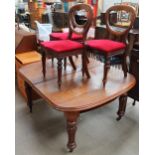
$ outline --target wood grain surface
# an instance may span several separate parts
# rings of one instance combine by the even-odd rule
[[[103,105],[129,91],[135,84],[135,79],[132,75],[128,74],[126,79],[124,78],[123,73],[120,69],[115,68],[111,68],[108,77],[107,83],[105,89],[102,84],[103,70],[103,64],[94,60],[90,59],[90,62],[88,66],[91,76],[90,80],[82,76],[81,69],[81,65],[80,59],[75,60],[77,67],[76,71],[73,70],[71,66],[67,65],[67,69],[63,71],[62,76],[62,86],[60,90],[57,86],[57,72],[56,63],[52,67],[51,61],[47,61],[46,70],[47,68],[47,74],[46,79],[43,78],[42,71],[42,66],[40,62],[31,64],[25,66],[20,69],[20,73],[28,84],[45,100],[52,106],[57,109],[64,112],[75,111],[79,112],[87,110]]]

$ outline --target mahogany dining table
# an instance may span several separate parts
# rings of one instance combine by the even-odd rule
[[[47,61],[46,69],[47,71],[46,78],[43,77],[42,70],[42,66],[41,62],[34,63],[21,67],[19,71],[25,82],[25,87],[27,95],[27,104],[31,113],[33,104],[32,101],[32,90],[39,94],[39,96],[55,109],[59,111],[64,113],[65,118],[67,121],[67,126],[68,140],[67,147],[71,153],[76,147],[76,142],[75,137],[77,126],[77,121],[80,115],[80,113],[90,111],[90,113],[92,109],[98,108],[105,105],[109,103],[119,97],[119,105],[117,114],[118,114],[117,120],[120,120],[125,113],[126,106],[127,102],[127,92],[135,85],[136,81],[134,77],[129,73],[125,79],[121,69],[115,68],[110,69],[106,86],[104,88],[102,82],[103,64],[95,60],[90,59],[88,67],[90,72],[91,78],[87,79],[88,78],[82,76],[81,65],[79,58],[75,58],[75,62],[77,66],[76,71],[72,69],[68,62],[67,68],[63,70],[62,77],[62,87],[58,89],[57,82],[57,71],[56,64],[52,65],[51,60]]]

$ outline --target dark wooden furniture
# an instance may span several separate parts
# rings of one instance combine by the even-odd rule
[[[110,59],[115,56],[117,56],[121,57],[121,61],[122,68],[124,72],[124,77],[128,76],[127,75],[127,65],[126,60],[128,45],[128,39],[127,41],[128,34],[133,25],[136,15],[134,10],[132,7],[124,5],[117,5],[110,7],[106,12],[106,26],[109,33],[109,38],[108,40],[102,39],[104,40],[91,40],[86,42],[86,45],[88,49],[88,53],[89,52],[94,55],[97,55],[97,57],[101,56],[104,57],[105,61],[104,69],[103,82],[103,86],[105,86],[107,79],[108,70],[110,69]],[[112,27],[110,23],[110,13],[114,11],[127,11],[130,15],[130,23],[128,27],[124,29],[118,29],[120,28],[115,29],[115,27]]]
[[[64,113],[67,123],[68,141],[67,146],[69,151],[73,151],[76,146],[75,136],[77,127],[77,121],[80,115],[80,113],[88,111],[105,105],[109,103],[113,100],[119,97],[119,108],[117,113],[118,115],[118,121],[124,115],[126,107],[127,93],[135,84],[135,78],[131,74],[127,74],[127,76],[124,80],[123,76],[123,72],[118,69],[110,70],[109,73],[109,79],[107,82],[107,87],[103,89],[101,80],[102,78],[102,64],[98,61],[91,59],[90,58],[90,62],[88,66],[91,76],[91,78],[82,80],[79,75],[81,63],[79,60],[76,64],[77,66],[77,71],[72,70],[70,66],[64,72],[62,77],[63,81],[63,84],[60,91],[57,85],[57,75],[55,71],[56,67],[51,68],[51,63],[47,61],[47,72],[46,79],[43,77],[41,68],[42,64],[40,62],[27,65],[21,68],[20,71],[21,76],[24,78],[25,82],[26,90],[28,98],[28,105],[32,113],[32,106],[33,106],[31,93],[33,89],[50,105],[54,108]]]
[[[86,62],[87,64],[85,49],[82,43],[77,43],[79,42],[72,41],[72,37],[73,33],[78,34],[83,36],[83,42],[85,41],[89,28],[91,25],[93,16],[93,12],[92,7],[86,4],[80,4],[72,7],[69,12],[69,31],[68,40],[62,40],[46,42],[41,43],[42,54],[42,58],[43,74],[45,78],[46,70],[46,58],[49,54],[52,57],[57,58],[58,62],[58,83],[59,89],[61,86],[62,67],[62,59],[76,55],[82,55],[82,70],[83,76],[85,72],[88,78],[90,77],[88,72]],[[75,16],[76,12],[80,10],[85,10],[87,13],[87,22],[83,25],[79,25],[76,23]]]
[[[109,20],[110,18],[110,23],[116,23],[117,21],[117,13],[113,13],[115,12],[111,13],[110,12],[110,17]],[[107,23],[105,22],[106,20],[106,12],[103,13],[103,11],[100,16],[100,21],[102,26],[103,25]]]
[[[53,23],[52,22],[53,26],[52,31],[55,32],[62,32],[62,29],[68,27],[68,13],[61,11],[54,11],[50,14],[52,19]],[[50,21],[48,13],[44,13],[46,14],[42,14],[42,23],[50,23]]]
[[[139,29],[131,29],[129,35],[129,46],[127,54],[130,56],[131,50],[133,49],[135,42],[139,42]]]
[[[60,29],[65,28],[69,26],[68,20],[69,14],[67,12],[61,11],[53,11],[51,14],[52,19],[53,17],[53,27],[54,31],[56,29],[62,30]],[[77,23],[80,25],[80,24],[83,25],[86,21],[87,20],[84,16],[76,15],[75,15]],[[46,13],[47,14],[42,14],[42,22],[44,23],[48,23],[50,22],[49,17],[50,16]]]
[[[69,23],[68,22],[68,13],[61,11],[56,11],[52,13],[53,15],[53,19],[54,27],[61,28],[63,28],[68,27]]]
[[[129,91],[128,96],[134,99],[133,105],[135,105],[135,102],[138,101],[139,101],[139,44],[135,44],[133,50],[131,52],[131,56],[129,69],[129,73],[133,74],[135,76],[136,80],[136,85]]]
[[[24,52],[28,51],[37,50],[37,42],[35,33],[25,31],[21,29],[15,29],[15,52],[18,53]]]

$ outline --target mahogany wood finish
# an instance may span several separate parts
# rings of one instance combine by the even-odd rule
[[[124,116],[126,108],[127,98],[127,94],[124,94],[120,96],[119,101],[119,108],[118,113],[117,111],[118,116],[117,120],[119,120],[123,117],[121,116]]]
[[[91,75],[91,79],[83,79],[82,81],[79,75],[81,63],[79,59],[76,63],[77,67],[76,71],[73,70],[71,66],[68,66],[65,71],[64,69],[62,74],[63,84],[60,91],[57,85],[57,75],[55,71],[57,69],[55,65],[51,69],[51,61],[49,60],[46,65],[47,73],[45,80],[42,74],[41,66],[42,66],[41,62],[31,64],[25,66],[20,69],[20,74],[24,79],[26,83],[27,93],[29,100],[28,104],[31,112],[32,110],[32,103],[30,93],[31,95],[31,89],[36,91],[45,101],[54,108],[64,113],[67,121],[67,125],[68,141],[67,146],[70,152],[74,150],[76,146],[76,142],[75,137],[77,126],[77,120],[81,112],[86,112],[91,110],[105,105],[109,103],[118,97],[120,97],[120,103],[118,113],[119,119],[124,115],[126,102],[126,93],[136,84],[135,78],[131,75],[129,73],[125,79],[123,77],[123,72],[118,69],[110,69],[108,76],[109,80],[107,82],[107,87],[103,88],[101,80],[103,75],[102,74],[102,63],[94,60],[90,58],[90,62],[88,65],[89,70]]]
[[[83,43],[86,40],[87,34],[90,27],[92,23],[93,19],[93,10],[91,6],[87,4],[80,4],[73,6],[69,11],[69,34],[68,38],[71,39],[72,35],[72,33],[78,34],[83,36]],[[82,10],[86,12],[86,18],[87,18],[86,22],[82,25],[81,24],[79,25],[76,20],[75,16],[78,11],[79,11]]]
[[[122,64],[122,68],[124,72],[124,77],[128,76],[127,75],[127,68],[126,59],[128,47],[128,34],[134,23],[134,21],[136,17],[135,11],[131,6],[123,5],[116,5],[111,7],[106,11],[105,20],[106,26],[108,33],[108,38],[111,40],[119,41],[120,42],[124,42],[126,44],[126,48],[124,49],[113,51],[112,52],[100,51],[97,49],[88,46],[88,51],[90,51],[92,53],[96,54],[96,50],[97,50],[99,54],[104,56],[105,60],[104,70],[103,81],[103,86],[105,86],[107,80],[107,76],[110,66],[110,61],[111,57],[118,55],[120,55],[121,56],[123,61]],[[116,11],[125,11],[129,13],[130,15],[130,23],[128,27],[123,29],[114,27],[110,25],[110,18],[111,12],[115,12]]]
[[[69,150],[69,152],[71,152],[75,149],[73,148],[76,148],[75,136],[77,128],[77,119],[79,115],[78,111],[77,113],[71,112],[66,112],[63,114],[65,114],[67,121],[67,127],[68,137],[68,141],[67,146]]]
[[[84,42],[86,38],[88,30],[92,23],[93,17],[93,11],[91,6],[86,4],[79,4],[72,7],[69,12],[69,34],[68,39],[70,39],[71,41],[72,33],[75,33],[83,36],[83,38],[82,42]],[[62,64],[61,60],[66,58],[69,57],[70,57],[70,61],[73,66],[75,67],[71,58],[71,56],[83,55],[82,58],[85,60],[81,61],[84,63],[87,63],[87,59],[86,54],[83,53],[87,52],[85,50],[85,48],[78,50],[71,51],[65,52],[56,52],[43,47],[43,46],[41,47],[42,51],[42,60],[43,74],[45,77],[46,71],[46,58],[49,54],[52,57],[57,58],[58,62],[58,83],[59,89],[61,86],[61,80],[62,70],[61,68]],[[79,25],[76,23],[75,16],[76,12],[81,10],[85,10],[87,13],[87,20],[84,25]],[[90,77],[87,67],[87,65],[86,64],[81,66],[86,66],[82,69],[84,73],[85,72],[88,78]],[[52,41],[51,42],[52,44]]]
[[[132,27],[134,23],[136,17],[135,10],[134,11],[133,7],[125,5],[117,5],[110,7],[106,12],[106,17],[105,15],[106,19],[106,24],[107,28],[110,33],[111,34],[117,36],[115,37],[120,37],[118,36],[122,37],[122,41],[126,43],[127,45],[127,35]],[[130,25],[129,23],[128,27],[125,28],[124,31],[115,31],[111,26],[109,18],[110,20],[110,12],[112,12],[113,11],[125,11],[129,13],[130,15]]]
[[[30,51],[37,50],[37,46],[36,37],[35,33],[25,31],[21,29],[17,30],[16,28],[15,30],[15,53],[20,53]]]

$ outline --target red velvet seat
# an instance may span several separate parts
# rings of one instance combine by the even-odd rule
[[[64,32],[57,32],[59,33],[54,33],[50,34],[50,39],[53,40],[64,40],[68,39],[68,34],[70,33],[66,32],[62,33]],[[84,37],[81,35],[80,35],[73,33],[71,39],[74,40],[80,40]]]
[[[111,40],[89,40],[91,41],[87,41],[86,44],[88,47],[99,50],[102,52],[102,51],[104,52],[108,52],[106,53],[110,52],[114,52],[118,50],[125,49],[126,47],[125,43],[113,41]]]
[[[83,47],[84,46],[80,43],[74,41],[68,40],[60,40],[58,41],[54,41],[42,42],[41,45],[43,47],[49,50],[49,51],[53,51],[59,53],[73,51],[78,49],[82,49]]]
[[[50,39],[51,41],[56,40],[67,40],[68,38],[69,32],[54,32],[56,33],[51,33],[50,35]],[[83,35],[78,34],[74,33],[72,33],[70,40],[79,41],[81,41],[83,39]],[[73,57],[69,57],[69,60],[74,70],[76,70],[76,66],[72,58]],[[67,60],[67,58],[64,58],[64,68],[66,68]]]

